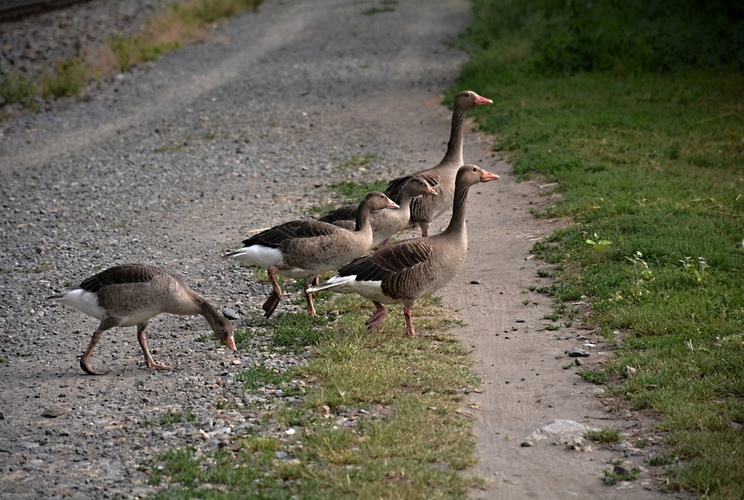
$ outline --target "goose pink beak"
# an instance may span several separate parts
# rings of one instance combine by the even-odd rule
[[[481,96],[477,94],[475,94],[476,98],[475,101],[475,105],[476,105],[494,104],[492,100]]]
[[[236,351],[236,347],[234,339],[231,335],[230,338],[229,336],[225,341],[225,343],[230,350],[234,352]]]
[[[487,182],[500,179],[500,177],[496,174],[483,170],[481,175],[480,182]]]

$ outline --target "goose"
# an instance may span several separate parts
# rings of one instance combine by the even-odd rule
[[[355,230],[351,231],[328,223],[315,220],[293,220],[263,231],[243,241],[243,246],[237,250],[225,254],[222,258],[231,258],[247,264],[258,265],[267,269],[273,290],[263,305],[264,315],[268,318],[273,314],[283,295],[282,291],[276,279],[276,274],[304,280],[308,313],[311,317],[316,315],[311,293],[307,293],[308,285],[317,283],[317,275],[330,271],[334,271],[350,261],[367,253],[371,250],[373,239],[370,217],[371,212],[388,208],[397,209],[398,205],[381,192],[370,192],[357,207]]]
[[[374,211],[371,215],[371,222],[373,234],[372,248],[387,243],[388,239],[407,227],[410,219],[410,203],[413,198],[423,195],[437,196],[437,192],[423,179],[415,176],[407,180],[403,187],[398,201],[399,209]],[[321,217],[320,221],[330,223],[348,229],[354,229],[357,205],[347,205],[334,210]]]
[[[86,279],[79,285],[46,298],[56,302],[69,305],[101,321],[80,360],[80,367],[87,373],[93,375],[104,375],[107,371],[98,371],[89,366],[93,351],[104,331],[116,327],[136,326],[138,340],[145,357],[145,365],[150,369],[172,369],[168,365],[156,363],[150,353],[145,336],[149,320],[162,313],[185,315],[202,315],[220,340],[232,351],[236,350],[232,324],[223,316],[202,296],[194,291],[179,278],[162,269],[142,264],[125,264],[109,268]]]
[[[457,171],[453,207],[453,214],[449,224],[444,231],[434,236],[409,239],[395,244],[382,247],[370,254],[354,260],[340,269],[335,275],[324,283],[310,287],[307,291],[311,293],[329,289],[341,293],[356,293],[372,301],[377,310],[365,321],[369,331],[373,331],[382,324],[387,316],[387,310],[383,304],[403,303],[407,336],[417,336],[412,321],[412,308],[416,300],[437,291],[453,278],[464,262],[467,251],[467,235],[465,219],[467,193],[470,187],[479,182],[487,182],[499,179],[498,175],[486,171],[475,165],[464,165]]]
[[[463,132],[465,113],[472,108],[480,105],[493,104],[492,100],[481,96],[470,90],[458,93],[455,98],[453,109],[450,136],[446,152],[442,160],[436,166],[394,179],[388,185],[385,192],[394,201],[399,202],[403,187],[408,179],[415,176],[425,179],[440,195],[436,197],[420,197],[412,200],[410,209],[411,215],[409,228],[419,226],[423,237],[428,236],[429,227],[432,221],[449,210],[452,206],[455,184],[455,177],[460,167],[464,164],[463,155]]]

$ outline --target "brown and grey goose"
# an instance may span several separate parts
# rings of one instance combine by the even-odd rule
[[[415,176],[425,179],[437,192],[439,196],[435,197],[420,197],[412,200],[410,209],[411,213],[410,227],[420,227],[422,236],[428,236],[428,230],[431,222],[448,211],[452,206],[455,187],[455,178],[459,168],[464,164],[463,153],[463,132],[465,115],[468,110],[478,105],[492,104],[492,100],[483,97],[472,91],[464,91],[457,94],[454,103],[452,116],[450,136],[446,152],[442,160],[434,167],[394,179],[388,185],[385,192],[390,198],[397,202],[400,198],[403,186],[410,177]]]
[[[386,244],[388,239],[409,226],[411,200],[417,196],[428,195],[437,195],[436,191],[424,180],[418,177],[410,177],[403,187],[398,201],[399,209],[388,209],[376,211],[371,214],[371,223],[373,234],[373,240],[372,249],[382,244]],[[320,221],[327,222],[348,229],[354,229],[357,209],[357,205],[347,205],[334,210],[323,216]]]
[[[317,275],[330,271],[335,271],[350,261],[371,251],[373,238],[370,217],[371,212],[388,208],[395,208],[399,206],[381,192],[373,192],[366,195],[363,201],[358,205],[355,227],[353,231],[328,223],[310,219],[290,221],[263,231],[243,241],[243,246],[239,249],[224,255],[223,258],[231,258],[250,265],[257,265],[267,269],[273,290],[264,303],[263,308],[266,318],[271,316],[281,300],[283,293],[276,279],[276,274],[293,278],[302,278],[305,282],[308,316],[316,316],[312,296],[307,290],[309,284],[317,282]]]
[[[100,321],[86,350],[80,359],[80,367],[89,374],[100,375],[107,373],[94,370],[90,365],[93,350],[101,338],[103,332],[114,327],[137,326],[137,339],[144,354],[146,367],[153,369],[171,369],[167,365],[155,363],[149,351],[145,335],[149,320],[162,313],[185,315],[202,315],[220,340],[232,350],[236,351],[232,324],[224,317],[202,296],[190,288],[179,278],[159,268],[141,264],[125,264],[109,268],[84,280],[81,284],[47,298],[58,302],[70,305]]]
[[[370,332],[382,324],[387,315],[387,310],[383,304],[402,303],[406,322],[406,335],[416,336],[412,321],[412,307],[417,299],[437,291],[453,278],[464,262],[467,251],[467,235],[465,219],[467,195],[470,187],[477,183],[499,179],[499,177],[474,165],[464,165],[457,171],[452,218],[448,226],[442,233],[429,237],[414,238],[380,248],[369,255],[356,259],[340,269],[335,276],[324,283],[307,289],[309,293],[330,289],[342,293],[356,293],[372,301],[377,309],[366,322]]]

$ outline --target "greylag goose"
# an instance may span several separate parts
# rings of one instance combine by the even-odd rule
[[[94,370],[90,365],[92,354],[104,331],[116,327],[137,326],[137,339],[144,354],[146,366],[151,369],[171,369],[167,365],[155,363],[149,351],[145,335],[149,320],[162,313],[185,315],[202,315],[220,340],[232,350],[236,351],[232,324],[224,317],[202,296],[188,287],[181,279],[161,269],[141,264],[125,264],[109,268],[84,280],[80,285],[51,296],[46,299],[72,306],[100,321],[87,348],[80,359],[80,366],[87,374],[102,375],[106,373]]]
[[[386,244],[388,239],[409,226],[411,200],[417,196],[426,195],[437,195],[436,191],[424,180],[418,177],[410,177],[403,187],[398,201],[399,209],[389,209],[376,211],[371,214],[371,223],[373,234],[372,249],[381,244]],[[348,229],[354,229],[357,205],[347,205],[334,210],[323,216],[320,221],[330,223]]]
[[[394,201],[399,202],[403,187],[408,179],[413,176],[423,177],[440,195],[436,197],[420,197],[412,200],[410,210],[411,214],[410,227],[420,226],[422,236],[428,236],[428,230],[432,221],[449,210],[452,206],[455,184],[455,177],[459,168],[464,164],[463,155],[463,132],[465,113],[470,109],[479,105],[492,104],[492,100],[483,97],[472,91],[463,91],[456,95],[453,109],[450,136],[446,152],[442,160],[434,167],[392,180],[388,185],[385,192]]]
[[[378,192],[368,193],[357,209],[355,229],[351,231],[328,223],[315,220],[294,220],[263,231],[243,241],[243,247],[227,254],[222,258],[232,258],[247,264],[260,266],[267,269],[273,290],[263,305],[266,318],[271,316],[281,300],[283,294],[275,275],[304,279],[308,313],[311,317],[316,315],[311,294],[306,291],[309,285],[317,282],[317,275],[330,271],[334,271],[350,261],[371,251],[373,237],[370,219],[370,212],[387,208],[398,208],[397,204],[390,200],[385,194]]]
[[[499,176],[483,170],[475,165],[464,165],[457,171],[452,219],[445,231],[431,237],[414,238],[381,248],[366,256],[356,259],[340,269],[335,276],[322,284],[310,287],[308,294],[328,289],[342,293],[356,293],[372,301],[377,309],[365,323],[371,332],[382,324],[387,315],[387,310],[383,304],[402,303],[406,324],[406,336],[416,336],[412,320],[412,307],[416,300],[437,291],[453,278],[465,260],[467,249],[467,236],[465,220],[466,201],[469,188],[476,183],[497,180]]]

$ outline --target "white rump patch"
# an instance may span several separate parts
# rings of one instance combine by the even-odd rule
[[[54,299],[55,301],[69,305],[88,315],[100,320],[106,311],[98,304],[97,294],[77,288],[63,293],[62,297]]]

